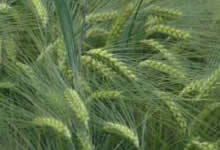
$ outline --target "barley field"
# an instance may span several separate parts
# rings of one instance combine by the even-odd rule
[[[66,0],[0,0],[0,150],[220,150],[220,0],[215,0]]]

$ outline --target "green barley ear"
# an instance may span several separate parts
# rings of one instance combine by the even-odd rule
[[[162,8],[158,6],[153,6],[152,9],[152,14],[156,16],[162,17],[168,19],[175,19],[182,16],[182,12],[175,10],[172,9]]]
[[[71,108],[73,113],[74,113],[74,117],[76,118],[77,125],[79,125],[79,127],[76,132],[76,135],[79,141],[79,143],[80,149],[85,150],[92,150],[93,148],[93,146],[91,142],[90,137],[88,133],[88,127],[89,115],[86,107],[84,103],[76,91],[72,89],[66,89],[64,92],[65,99],[67,100]]]
[[[146,29],[146,32],[147,34],[160,33],[168,35],[177,39],[181,39],[186,40],[191,39],[191,37],[189,33],[175,28],[169,26],[163,25],[156,25],[152,26]]]
[[[170,97],[167,93],[163,92],[159,92],[158,96],[159,94],[159,96],[165,103],[169,108],[175,118],[182,130],[182,132],[183,134],[187,132],[187,122],[185,118],[182,114],[182,110],[181,112],[179,105],[178,107],[178,104],[176,104],[172,97]]]
[[[114,57],[114,55],[105,50],[104,50],[100,48],[101,49],[93,49],[87,52],[87,54],[96,59],[100,61],[101,61],[108,66],[109,66],[119,74],[124,77],[130,80],[137,80],[137,78],[135,74],[122,62],[118,59]]]
[[[72,89],[66,89],[64,92],[65,99],[68,101],[69,105],[71,108],[77,121],[81,123],[87,128],[88,128],[88,124],[89,116],[87,109],[84,103],[76,91]]]
[[[195,138],[191,140],[184,148],[184,150],[193,150],[197,149],[202,150],[217,150],[218,148],[218,147],[217,143],[205,142],[201,142],[197,139],[199,138]]]
[[[32,123],[36,125],[44,127],[45,126],[47,126],[53,128],[58,134],[68,138],[69,139],[71,139],[71,133],[67,126],[62,123],[62,122],[51,117],[37,117],[33,119]]]
[[[90,28],[92,29],[88,30],[86,36],[87,38],[92,37],[100,36],[104,37],[109,35],[109,32],[104,29],[95,27],[96,28]]]
[[[201,100],[199,99],[206,95],[207,95],[210,90],[211,92],[212,87],[216,84],[216,82],[219,78],[220,73],[220,69],[216,69],[207,79],[197,80],[192,82],[181,91],[180,96],[182,96],[192,91],[196,91],[195,90],[199,92],[199,94],[195,100]]]
[[[192,81],[189,85],[185,86],[183,90],[180,92],[179,96],[183,96],[187,94],[188,93],[192,92],[193,91],[199,91],[200,87],[203,85],[204,81],[205,80],[195,80],[197,81]]]
[[[84,131],[78,131],[76,134],[77,138],[79,142],[79,144],[78,144],[80,148],[80,150],[93,150],[94,148],[91,141],[90,136]]]
[[[73,74],[71,68],[70,70],[66,64],[61,65],[63,66],[58,67],[59,71],[65,76],[63,77],[69,81],[72,81],[73,77]]]
[[[211,89],[216,83],[216,82],[220,77],[219,78],[220,74],[220,68],[217,69],[205,80],[203,84],[200,88],[199,90],[200,94],[201,95],[198,95],[197,99],[199,99],[207,94],[208,94],[208,93]]]
[[[86,45],[88,48],[89,49],[103,47],[105,46],[107,38],[109,34],[109,33],[106,29],[102,28],[94,27],[90,29],[87,32],[86,37],[87,45]],[[91,47],[88,47],[88,43],[89,45]]]
[[[59,70],[63,71],[67,71],[64,69],[66,69],[66,65],[65,65],[67,54],[67,52],[66,52],[63,39],[60,37],[56,40],[55,45],[56,48],[57,52],[56,50],[57,58],[57,62]]]
[[[117,37],[119,37],[122,30],[124,26],[127,22],[129,18],[132,14],[134,10],[135,7],[134,6],[131,2],[127,7],[120,12],[120,16],[119,14],[114,24],[113,25],[111,32],[108,37],[106,45],[108,46],[112,44],[112,42],[113,42],[119,38]]]
[[[49,18],[48,19],[48,14],[46,9],[43,5],[42,1],[40,0],[32,0],[33,5],[38,15],[41,22],[44,27],[47,25]]]
[[[146,28],[147,28],[154,25],[158,25],[164,22],[165,21],[162,17],[154,16],[150,15],[147,20],[147,23],[143,26]]]
[[[86,23],[89,24],[95,24],[108,21],[113,20],[116,18],[117,18],[118,14],[118,12],[116,11],[112,11],[114,12],[107,12],[92,14],[88,14],[90,15],[86,16]]]
[[[105,132],[119,136],[129,140],[131,142],[138,148],[139,148],[139,141],[137,136],[131,129],[124,125],[116,123],[109,122],[105,122],[104,121],[103,126],[101,130],[103,130]]]
[[[186,76],[184,75],[185,74],[177,70],[171,66],[157,61],[151,60],[146,60],[139,63],[140,68],[141,67],[149,67],[156,70],[166,73],[179,79],[186,79]]]
[[[120,91],[108,91],[100,90],[102,91],[97,91],[95,92],[88,98],[87,103],[90,103],[95,100],[101,101],[104,100],[111,100],[113,99],[118,100],[122,99],[122,95]]]
[[[60,41],[60,39],[57,39],[56,41],[48,45],[45,49],[41,51],[40,55],[37,57],[37,61],[41,61],[44,57],[45,58],[49,57],[51,52],[55,49],[57,48],[57,54],[61,48],[62,47],[58,47],[60,46],[58,45]],[[62,61],[60,62],[65,61],[63,59],[64,55],[63,57],[64,54],[60,54],[61,53],[61,51],[58,56],[59,58],[57,59]]]
[[[106,79],[112,80],[115,75],[115,73],[112,69],[105,65],[93,59],[92,57],[88,56],[81,56],[81,64],[84,69],[84,71],[88,71],[87,70],[94,72],[100,76],[101,78]]]
[[[171,53],[161,44],[157,41],[153,39],[148,39],[150,40],[142,40],[141,43],[142,43],[153,48],[153,49],[157,50],[167,58],[170,62],[171,63],[177,66],[181,66],[180,65],[175,56]]]
[[[178,106],[174,101],[165,100],[165,102],[173,114],[173,115],[179,124],[180,128],[181,126],[182,132],[182,133],[186,133],[187,129],[187,123],[181,112],[181,111]]]

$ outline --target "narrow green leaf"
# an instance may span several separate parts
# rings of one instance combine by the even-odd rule
[[[55,3],[56,7],[60,22],[60,24],[64,37],[65,46],[67,51],[68,59],[69,64],[75,77],[77,77],[79,65],[79,57],[80,59],[79,53],[80,55],[79,49],[77,49],[75,43],[74,44],[73,27],[74,27],[72,23],[70,12],[65,1],[63,0],[55,0]],[[76,86],[76,83],[75,84]]]

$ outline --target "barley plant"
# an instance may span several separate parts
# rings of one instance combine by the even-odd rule
[[[4,150],[216,150],[220,149],[220,96],[219,92],[220,88],[220,2],[216,0],[209,1],[205,0],[103,0],[0,0],[0,137],[0,147]]]

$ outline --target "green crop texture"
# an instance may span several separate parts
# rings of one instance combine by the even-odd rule
[[[0,150],[220,150],[220,31],[220,0],[214,0],[65,0],[0,0]]]

